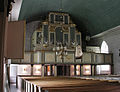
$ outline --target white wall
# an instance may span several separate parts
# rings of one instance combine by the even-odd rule
[[[17,65],[11,64],[10,67],[10,82],[12,83],[16,83],[17,70]]]

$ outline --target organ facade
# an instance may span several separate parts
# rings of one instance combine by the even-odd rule
[[[45,20],[37,30],[35,30],[32,36],[31,49],[35,52],[34,56],[34,60],[32,61],[39,63],[43,63],[41,62],[48,63],[74,63],[75,61],[75,55],[76,47],[79,46],[81,47],[82,42],[81,41],[81,32],[78,31],[75,24],[74,24],[70,18],[69,14],[65,13],[62,13],[50,12],[48,16],[48,19]],[[36,59],[37,57],[37,61]]]

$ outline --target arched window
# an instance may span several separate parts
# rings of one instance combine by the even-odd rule
[[[109,51],[107,43],[104,41],[103,40],[101,47],[101,53],[109,53]]]

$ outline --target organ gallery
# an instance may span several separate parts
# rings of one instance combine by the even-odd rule
[[[12,59],[11,62],[14,63],[19,64],[18,66],[18,70],[21,69],[18,72],[18,75],[30,75],[49,76],[85,76],[103,75],[108,75],[112,73],[112,54],[108,54],[98,53],[88,51],[86,52],[82,52],[82,35],[80,31],[80,30],[77,29],[76,26],[71,19],[70,15],[67,13],[54,12],[50,12],[44,21],[40,22],[35,30],[33,30],[33,31],[29,37],[30,40],[26,40],[27,38],[28,33],[30,30],[31,29],[27,29],[25,35],[26,33],[25,45],[24,59]],[[27,48],[31,48],[27,51],[26,50]],[[29,41],[30,45],[27,44]],[[21,65],[21,63],[23,64],[25,65]]]

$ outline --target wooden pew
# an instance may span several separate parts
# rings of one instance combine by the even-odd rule
[[[57,78],[58,77],[54,77],[38,78],[34,78],[30,77],[32,78],[24,78],[24,81],[26,81],[26,92],[46,92],[44,91],[53,92],[84,92],[82,91],[89,92],[120,92],[119,87],[120,89],[120,87],[119,83],[110,83],[106,81],[102,81],[90,80],[83,80],[76,78],[59,77]],[[32,90],[29,90],[30,89]]]

